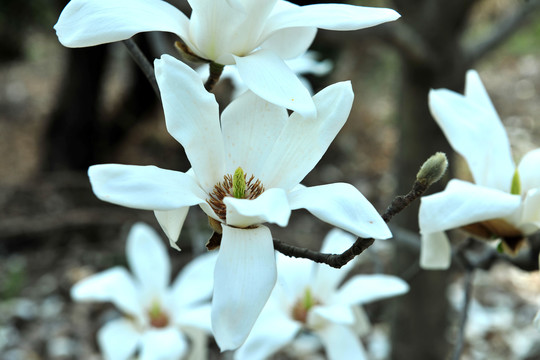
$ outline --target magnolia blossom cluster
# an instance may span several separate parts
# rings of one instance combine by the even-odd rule
[[[314,168],[346,121],[352,106],[353,94],[350,82],[342,82],[327,87],[313,97],[284,60],[302,56],[311,44],[318,28],[333,30],[356,30],[395,20],[400,16],[394,10],[335,4],[300,6],[281,0],[188,0],[192,10],[189,18],[173,6],[161,0],[72,0],[63,11],[55,27],[61,44],[71,47],[84,47],[127,39],[139,32],[164,31],[178,35],[177,45],[189,59],[211,64],[209,68],[221,70],[226,65],[235,65],[238,76],[248,89],[227,106],[221,114],[214,96],[206,90],[199,75],[190,67],[169,55],[164,55],[153,64],[161,96],[168,132],[182,145],[191,164],[191,169],[185,173],[146,166],[107,164],[92,166],[88,171],[93,190],[100,199],[119,205],[153,211],[172,246],[178,249],[176,244],[189,208],[196,204],[205,212],[215,233],[207,247],[219,249],[215,266],[211,316],[212,331],[221,350],[237,349],[245,341],[274,287],[277,275],[272,236],[266,222],[286,227],[292,210],[305,209],[318,218],[358,236],[385,239],[391,237],[390,230],[374,208],[356,188],[344,183],[305,187],[299,183]]]
[[[464,95],[446,89],[432,90],[429,95],[429,105],[433,116],[443,131],[454,150],[466,160],[475,183],[456,179],[450,181],[444,191],[422,198],[419,215],[419,224],[422,237],[421,266],[428,269],[444,269],[449,267],[451,259],[451,246],[444,231],[456,228],[460,228],[475,236],[487,239],[501,239],[501,249],[512,254],[516,253],[523,244],[525,236],[531,235],[540,228],[540,147],[525,154],[517,166],[513,161],[509,140],[499,117],[477,73],[471,70],[467,74],[465,91]]]

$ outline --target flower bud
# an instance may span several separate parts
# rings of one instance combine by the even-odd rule
[[[421,167],[416,177],[417,181],[429,186],[438,181],[444,174],[448,166],[447,156],[442,152],[438,152],[429,158],[428,158]]]

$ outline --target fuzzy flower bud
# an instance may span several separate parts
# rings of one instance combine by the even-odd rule
[[[429,186],[438,181],[444,174],[448,166],[448,162],[445,153],[441,152],[437,152],[437,153],[428,158],[421,167],[416,177],[417,181],[425,184]]]

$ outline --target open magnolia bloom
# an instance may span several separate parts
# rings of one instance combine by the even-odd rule
[[[444,231],[456,228],[461,228],[474,235],[487,239],[500,238],[503,249],[511,254],[518,251],[526,236],[536,232],[540,226],[540,149],[532,150],[524,156],[516,168],[512,156],[508,137],[492,103],[477,73],[471,70],[467,73],[465,95],[460,94],[446,89],[432,90],[429,95],[429,103],[432,114],[455,151],[464,157],[472,174],[475,184],[459,180],[451,180],[444,191],[422,198],[419,215],[419,224],[422,238],[421,259],[421,267],[429,269],[444,269],[449,267],[451,258],[451,247]]]
[[[318,28],[333,30],[355,30],[398,19],[400,15],[391,9],[364,7],[340,4],[324,4],[300,6],[281,0],[188,0],[192,10],[190,19],[179,10],[162,0],[72,0],[64,9],[55,27],[60,42],[67,47],[83,47],[128,39],[139,32],[154,31],[171,32],[180,37],[185,44],[187,52],[206,61],[224,65],[236,64],[241,78],[253,92],[271,102],[291,109],[305,116],[314,116],[315,107],[308,92],[282,59],[294,58],[304,53],[311,44]]]
[[[248,91],[231,103],[219,117],[218,105],[213,94],[206,91],[198,74],[187,65],[165,54],[160,60],[155,60],[156,76],[161,92],[167,128],[170,134],[182,144],[193,169],[186,173],[161,169],[153,166],[138,166],[111,164],[93,166],[88,170],[94,193],[102,200],[133,208],[154,210],[160,224],[174,246],[190,206],[199,205],[207,215],[215,231],[222,234],[218,259],[215,270],[212,321],[215,337],[222,350],[233,349],[242,344],[271,292],[276,278],[275,262],[272,236],[269,229],[262,224],[267,222],[286,227],[292,210],[303,208],[322,220],[360,236],[381,239],[389,238],[391,234],[386,224],[365,197],[352,185],[341,183],[310,187],[302,187],[299,183],[321,158],[347,119],[354,98],[350,82],[337,83],[326,88],[313,97],[318,113],[317,118],[307,119],[294,112],[289,118],[286,109],[267,102]]]
[[[408,291],[408,284],[398,277],[386,275],[355,275],[339,286],[354,266],[354,261],[337,270],[325,264],[320,264],[304,259],[291,258],[279,253],[277,259],[278,281],[272,294],[244,345],[235,352],[235,360],[262,360],[301,339],[304,331],[317,336],[324,346],[328,359],[334,360],[349,359],[368,359],[359,338],[359,332],[369,327],[369,321],[359,305],[403,294]],[[321,253],[342,253],[353,244],[354,237],[340,230],[334,229],[328,234],[323,243]]]
[[[77,301],[89,301],[112,302],[126,317],[109,321],[98,332],[98,343],[106,360],[131,359],[138,349],[140,360],[179,359],[189,352],[188,341],[183,331],[186,327],[199,329],[210,333],[210,299],[213,282],[213,270],[216,259],[215,254],[206,254],[195,259],[184,268],[170,287],[170,262],[160,238],[152,228],[142,223],[137,223],[132,228],[128,236],[126,249],[127,259],[134,276],[130,275],[124,267],[115,267],[84,279],[73,286],[71,290],[71,297]]]

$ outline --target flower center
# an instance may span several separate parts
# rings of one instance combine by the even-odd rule
[[[153,302],[148,312],[148,313],[150,320],[150,324],[152,327],[159,328],[163,328],[169,325],[169,318],[168,314],[164,312],[160,305],[161,304],[157,301],[153,301]]]
[[[311,290],[308,286],[304,292],[303,297],[299,298],[295,304],[292,309],[292,317],[293,319],[306,324],[308,314],[310,309],[314,306],[320,304],[320,303],[317,299],[313,297]]]
[[[261,195],[264,191],[264,187],[259,179],[257,179],[252,175],[248,178],[241,168],[238,168],[233,175],[229,174],[225,175],[223,181],[216,184],[209,196],[207,202],[212,208],[216,214],[221,220],[226,221],[226,207],[223,201],[223,199],[227,196],[244,199],[254,199]]]

